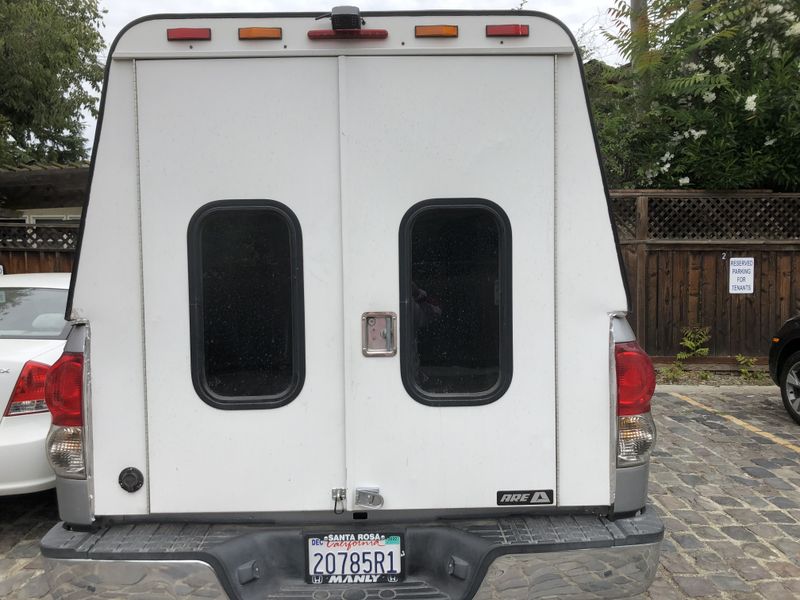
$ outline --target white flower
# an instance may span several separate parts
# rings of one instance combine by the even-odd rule
[[[695,140],[707,134],[707,130],[697,130],[691,129],[689,132]]]
[[[745,107],[744,105],[745,110],[753,112],[756,110],[756,101],[758,95],[754,94],[747,97],[745,101]]]
[[[650,181],[657,175],[656,171],[652,169],[648,169],[645,173],[646,178]]]
[[[782,12],[783,11],[783,7],[781,5],[777,4],[771,4],[766,7],[767,12],[771,14],[777,14]]]
[[[666,163],[669,161],[673,158],[674,158],[674,154],[673,154],[668,151],[661,157],[660,161]]]
[[[683,134],[683,137],[688,139],[690,136],[691,135],[689,131],[685,131]]]
[[[755,27],[759,25],[760,24],[767,22],[767,18],[762,16],[754,16],[752,20],[751,21],[751,27]]]
[[[671,167],[671,163],[668,162],[666,163],[660,167],[660,171],[663,173],[666,173],[669,169]]]
[[[723,73],[733,71],[734,67],[733,63],[727,61],[722,55],[718,55],[714,57],[713,62]]]
[[[707,103],[709,103],[713,102],[716,98],[716,94],[712,91],[707,91],[709,92],[704,92],[702,95],[703,100]]]
[[[697,63],[691,62],[686,65],[687,70],[692,71],[692,72],[700,70],[701,67]]]
[[[690,181],[689,177],[682,177],[678,179],[678,181],[679,185],[684,186],[689,184],[691,182]]]
[[[778,140],[775,138],[767,138],[764,143],[764,146],[772,146]]]
[[[796,22],[788,28],[787,33],[789,35],[796,36],[800,35],[800,22]]]

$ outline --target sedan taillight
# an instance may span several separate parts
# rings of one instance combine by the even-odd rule
[[[45,381],[49,366],[33,361],[29,361],[24,364],[5,411],[4,416],[14,416],[44,412],[48,410],[45,400]]]

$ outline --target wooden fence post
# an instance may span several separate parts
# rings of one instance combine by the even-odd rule
[[[637,196],[636,201],[636,279],[637,283],[634,301],[635,332],[640,344],[643,348],[647,348],[647,328],[645,320],[646,303],[647,251],[647,243],[649,232],[649,200],[647,196]]]

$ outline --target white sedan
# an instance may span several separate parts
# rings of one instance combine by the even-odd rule
[[[0,496],[33,492],[55,487],[55,478],[46,458],[44,442],[50,426],[51,417],[44,400],[44,382],[48,368],[62,353],[69,327],[64,318],[70,275],[66,273],[0,275]]]

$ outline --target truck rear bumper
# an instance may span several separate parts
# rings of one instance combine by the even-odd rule
[[[625,598],[643,592],[655,578],[664,527],[652,509],[640,516],[612,521],[597,516],[523,516],[495,519],[439,522],[422,525],[402,525],[406,548],[406,580],[394,584],[306,584],[304,532],[318,532],[326,527],[288,528],[282,526],[171,524],[114,525],[92,533],[69,532],[59,523],[45,537],[41,545],[51,592],[55,599],[74,599],[99,597],[167,599],[252,598],[291,598],[295,600],[469,600],[522,599],[543,597],[574,598]]]

